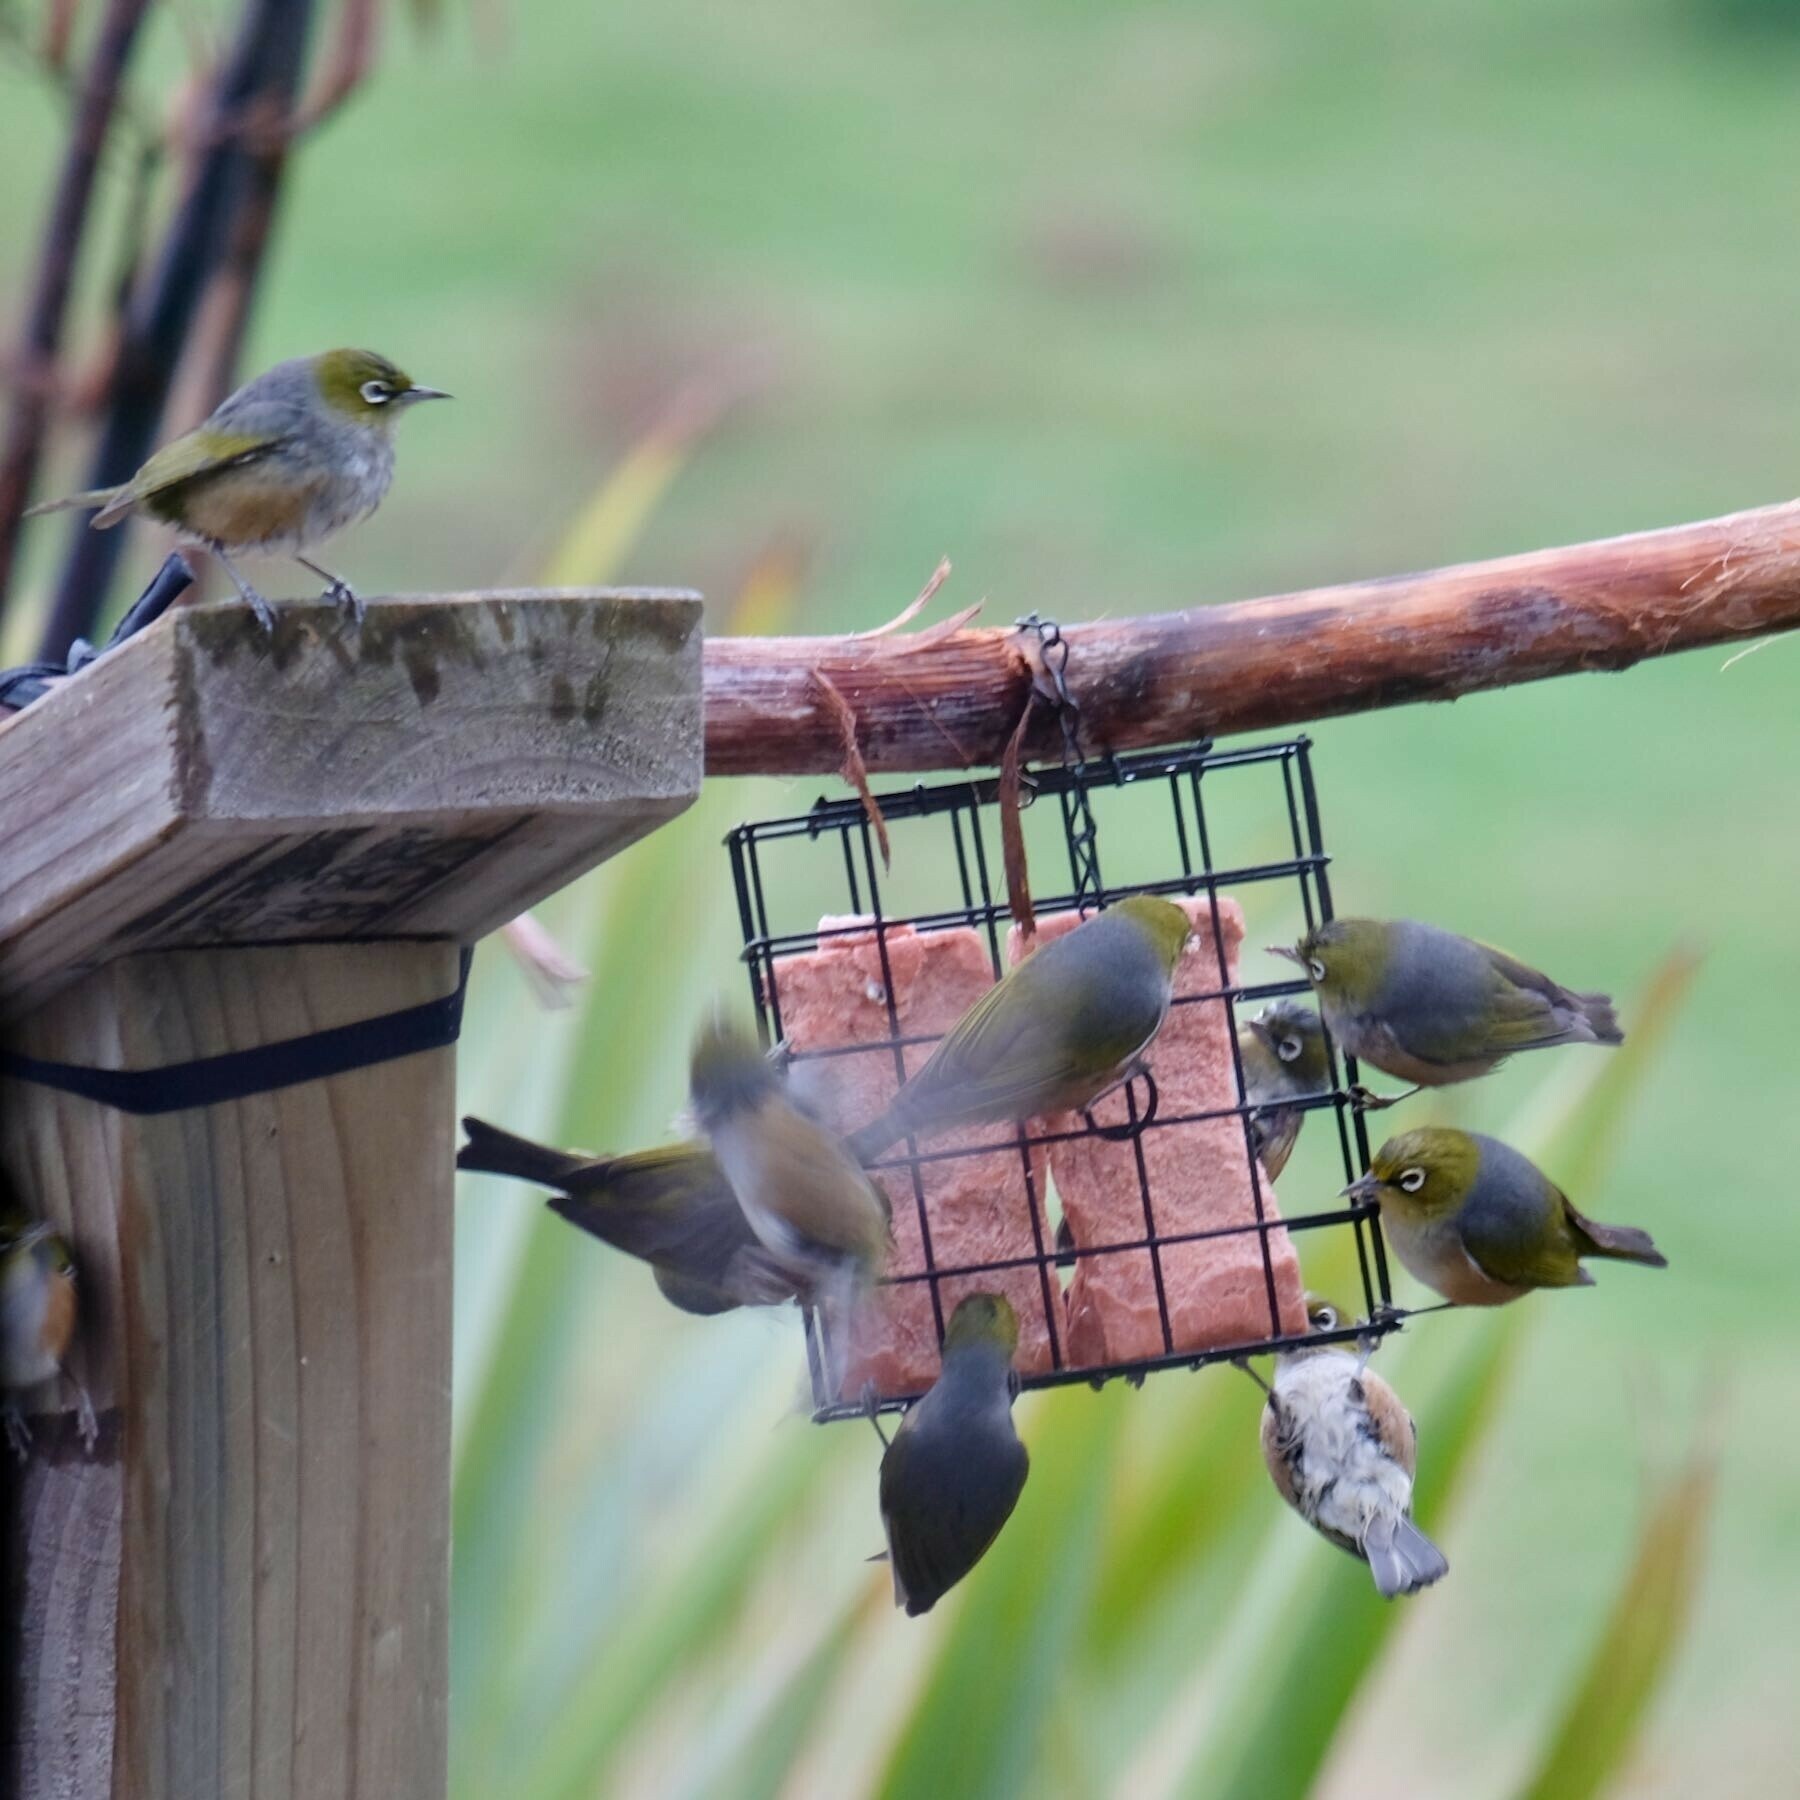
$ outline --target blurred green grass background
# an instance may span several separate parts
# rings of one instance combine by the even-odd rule
[[[771,545],[800,548],[803,629],[865,628],[894,614],[945,552],[957,567],[942,608],[986,598],[985,620],[1127,614],[1634,530],[1793,494],[1800,48],[1779,7],[1512,4],[825,4],[538,1],[459,14],[423,39],[396,18],[376,84],[298,160],[247,362],[366,341],[459,398],[407,427],[395,495],[337,556],[366,591],[473,587],[526,577],[672,394],[693,380],[753,382],[612,575],[703,588],[722,608]],[[1503,942],[1574,981],[1631,995],[1678,939],[1706,953],[1695,991],[1586,1209],[1651,1228],[1673,1264],[1664,1278],[1606,1269],[1599,1290],[1533,1301],[1501,1407],[1444,1535],[1454,1577],[1408,1612],[1321,1789],[1332,1796],[1500,1792],[1524,1774],[1631,1553],[1651,1465],[1712,1418],[1724,1442],[1717,1515],[1692,1635],[1628,1773],[1630,1794],[1773,1794],[1792,1779],[1800,1679],[1800,1443],[1787,1427],[1800,1386],[1800,1111],[1789,1102],[1799,975],[1800,804],[1792,774],[1800,652],[1782,642],[1723,671],[1724,652],[1314,728],[1340,909],[1415,913]],[[490,1397],[464,1434],[528,1417],[550,1450],[459,1493],[458,1533],[486,1528],[485,1562],[458,1569],[457,1732],[493,1762],[464,1791],[507,1792],[507,1756],[564,1715],[494,1672],[496,1619],[530,1639],[529,1667],[587,1665],[611,1633],[664,1608],[721,1526],[727,1469],[780,1437],[794,1469],[750,1616],[801,1645],[833,1625],[877,1540],[873,1442],[785,1419],[799,1363],[791,1320],[690,1322],[658,1309],[644,1272],[524,1226],[529,1200],[495,1188],[464,1202],[458,1338]],[[463,1078],[468,1106],[596,1145],[657,1136],[678,1104],[692,1010],[735,977],[723,829],[737,817],[810,803],[810,781],[721,786],[686,821],[559,902],[549,917],[597,967],[594,1009],[546,1021],[493,955],[479,973]],[[694,1761],[759,1639],[747,1624],[733,1654],[671,1665],[624,1760],[599,1792],[751,1792]],[[17,295],[57,138],[55,104],[12,67],[0,73],[0,278]],[[1087,1723],[1065,1680],[1041,1743],[1064,1793],[1096,1791],[1139,1751],[1128,1707]],[[937,1621],[861,1628],[860,1692],[914,1680]],[[1477,1127],[1513,1119],[1552,1071],[1536,1057],[1444,1105]],[[537,1305],[556,1325],[489,1386],[510,1309]],[[1180,1420],[1165,1376],[1143,1396],[1066,1403]],[[781,1779],[821,1794],[854,1759],[827,1747]],[[1474,1327],[1455,1316],[1419,1327],[1419,1361]],[[641,954],[669,905],[679,880],[681,945]],[[38,530],[29,572],[45,577],[61,526]],[[1177,1665],[1218,1647],[1182,1638],[1160,1647]],[[1243,1385],[1241,1456],[1253,1457],[1254,1399]],[[1352,1577],[1310,1542],[1320,1581]]]

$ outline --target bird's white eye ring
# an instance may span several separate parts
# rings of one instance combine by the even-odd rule
[[[367,404],[378,406],[387,403],[392,397],[392,391],[388,384],[378,379],[372,379],[361,384],[359,391],[362,398]]]
[[[1327,1304],[1314,1309],[1312,1316],[1312,1323],[1316,1331],[1325,1332],[1335,1330],[1339,1323],[1336,1309]]]
[[[1406,1170],[1399,1176],[1397,1185],[1405,1192],[1418,1193],[1426,1182],[1426,1172],[1419,1168],[1411,1168]]]
[[[1314,958],[1309,960],[1307,965],[1311,978],[1315,982],[1322,982],[1326,977],[1326,968],[1320,960]]]
[[[1297,1060],[1302,1050],[1302,1043],[1296,1038],[1290,1037],[1280,1040],[1277,1047],[1278,1056],[1285,1062],[1291,1062]]]

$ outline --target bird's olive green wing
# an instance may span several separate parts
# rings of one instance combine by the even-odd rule
[[[1480,1271],[1496,1282],[1514,1288],[1592,1286],[1592,1278],[1580,1266],[1581,1247],[1568,1223],[1569,1205],[1561,1190],[1545,1180],[1551,1216],[1532,1218],[1522,1209],[1511,1209],[1486,1217],[1477,1202],[1468,1202],[1463,1221],[1463,1247]]]
[[[240,430],[228,431],[202,426],[158,449],[106,507],[96,514],[93,525],[103,528],[116,522],[136,505],[202,478],[256,462],[280,448],[288,439],[276,431]]]
[[[1029,961],[985,994],[942,1042],[907,1090],[906,1109],[916,1117],[934,1117],[947,1124],[963,1119],[1030,1116],[1066,1092],[1112,1070],[1141,1047],[1140,1036],[1077,1042],[1075,1032],[1056,1028],[1059,1017],[1081,1016],[1090,1030],[1105,1016],[1105,1008],[1085,1005],[1071,992],[1059,1007],[1052,997],[1033,994],[1027,985],[1032,967]]]
[[[1490,945],[1480,945],[1495,975],[1489,1002],[1486,1034],[1493,1048],[1510,1052],[1549,1046],[1566,1040],[1570,1032],[1570,1009],[1579,1010],[1575,997],[1549,977]]]

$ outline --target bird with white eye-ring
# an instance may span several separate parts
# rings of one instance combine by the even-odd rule
[[[1387,1599],[1431,1585],[1449,1571],[1447,1559],[1410,1518],[1418,1439],[1413,1421],[1393,1389],[1367,1366],[1372,1344],[1365,1339],[1359,1356],[1335,1344],[1301,1345],[1276,1355],[1273,1381],[1265,1383],[1244,1363],[1239,1364],[1267,1393],[1261,1424],[1261,1448],[1273,1482],[1285,1501],[1325,1538],[1368,1564],[1378,1591]],[[1342,1318],[1336,1307],[1309,1297],[1309,1322],[1315,1334],[1339,1331]]]
[[[386,495],[394,470],[393,424],[414,403],[451,396],[415,382],[385,357],[363,350],[342,349],[280,363],[234,392],[197,428],[161,447],[126,483],[34,506],[26,516],[68,509],[94,508],[93,527],[105,529],[136,513],[173,527],[179,539],[215,554],[265,629],[273,633],[276,619],[271,603],[244,579],[232,560],[235,553],[288,554],[327,583],[326,594],[360,623],[364,605],[347,582],[302,554],[314,544],[374,512]]]

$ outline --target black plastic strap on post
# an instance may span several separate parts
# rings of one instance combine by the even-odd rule
[[[36,662],[0,671],[0,705],[21,709],[44,696],[54,682],[73,675],[153,622],[195,581],[189,563],[177,552],[169,556],[138,600],[126,611],[103,650],[97,650],[85,638],[76,638],[63,662]]]
[[[160,1115],[224,1103],[396,1060],[454,1043],[459,1035],[473,950],[463,949],[457,986],[448,994],[413,1007],[275,1043],[145,1070],[121,1071],[42,1060],[0,1050],[0,1075],[69,1093],[132,1115]]]

